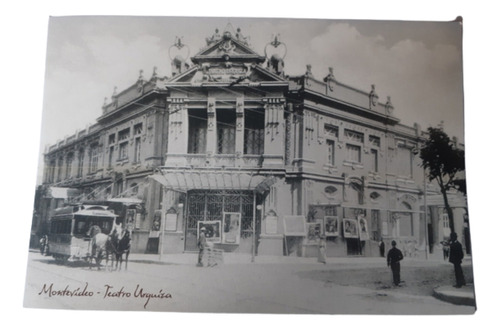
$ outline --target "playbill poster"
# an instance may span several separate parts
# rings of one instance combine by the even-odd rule
[[[468,215],[465,181],[461,18],[449,22],[302,19],[106,16],[51,17],[48,31],[40,163],[35,194],[24,298],[24,307],[55,309],[287,314],[473,314],[476,309],[470,235],[475,220]]]

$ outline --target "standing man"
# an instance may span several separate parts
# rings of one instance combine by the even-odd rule
[[[464,257],[462,245],[457,240],[457,234],[454,232],[450,234],[449,262],[453,264],[455,273],[456,283],[453,287],[459,288],[466,285],[465,279],[461,265],[463,257]]]
[[[387,258],[387,265],[391,267],[392,272],[393,276],[393,282],[394,286],[399,286],[400,282],[401,282],[400,277],[400,262],[403,258],[403,255],[401,251],[397,248],[396,247],[396,241],[393,240],[391,244],[392,248],[388,251]]]
[[[199,267],[203,267],[203,260],[205,248],[207,244],[206,235],[205,236],[206,228],[204,227],[203,226],[200,230],[200,234],[198,240],[198,245],[199,251],[198,262],[197,266]]]

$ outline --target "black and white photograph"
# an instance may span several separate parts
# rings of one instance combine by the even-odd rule
[[[361,218],[358,218],[359,238],[364,241],[367,240],[369,240],[369,236],[367,222],[365,218],[359,217]],[[375,241],[375,236],[374,239]]]
[[[328,237],[334,237],[339,235],[338,217],[334,216],[326,216],[324,217],[325,231],[325,236]]]
[[[212,243],[220,243],[221,241],[221,221],[201,221],[196,225],[198,225],[198,229],[197,236],[199,239],[202,230],[203,232],[204,230],[205,237],[207,242]]]
[[[324,235],[323,226],[323,222],[321,221],[317,221],[315,222],[308,223],[306,224],[307,228],[307,243],[311,243],[318,244],[319,241],[322,235]]]
[[[469,214],[465,168],[465,157],[462,46],[463,21],[460,17],[446,21],[421,21],[222,17],[103,16],[51,16],[48,25],[40,151],[32,221],[29,248],[23,306],[27,308],[75,310],[206,313],[338,315],[470,315],[476,312],[471,232],[475,221]]]
[[[238,244],[241,236],[241,229],[240,225],[241,219],[241,214],[237,213],[225,212],[223,216],[224,221],[223,222],[223,233],[222,231],[223,242],[226,244]]]

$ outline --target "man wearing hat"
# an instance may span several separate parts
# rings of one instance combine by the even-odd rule
[[[202,267],[203,265],[203,261],[204,251],[207,244],[206,235],[205,236],[206,230],[205,226],[200,229],[200,234],[198,240],[198,245],[199,251],[198,262],[197,266]]]
[[[449,262],[453,264],[455,273],[456,283],[453,287],[459,288],[466,285],[466,283],[461,265],[464,255],[462,246],[457,239],[457,235],[454,231],[450,235]]]
[[[401,281],[400,278],[400,262],[403,258],[403,255],[401,251],[397,248],[396,247],[396,241],[393,240],[391,244],[392,246],[387,255],[387,265],[391,267],[392,272],[393,276],[393,284],[398,287]]]

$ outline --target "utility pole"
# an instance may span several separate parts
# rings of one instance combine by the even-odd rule
[[[427,216],[427,185],[425,168],[423,168],[423,175],[424,195],[424,226],[425,246],[425,256],[427,261],[429,257],[428,236],[428,226],[427,221],[428,223]]]

